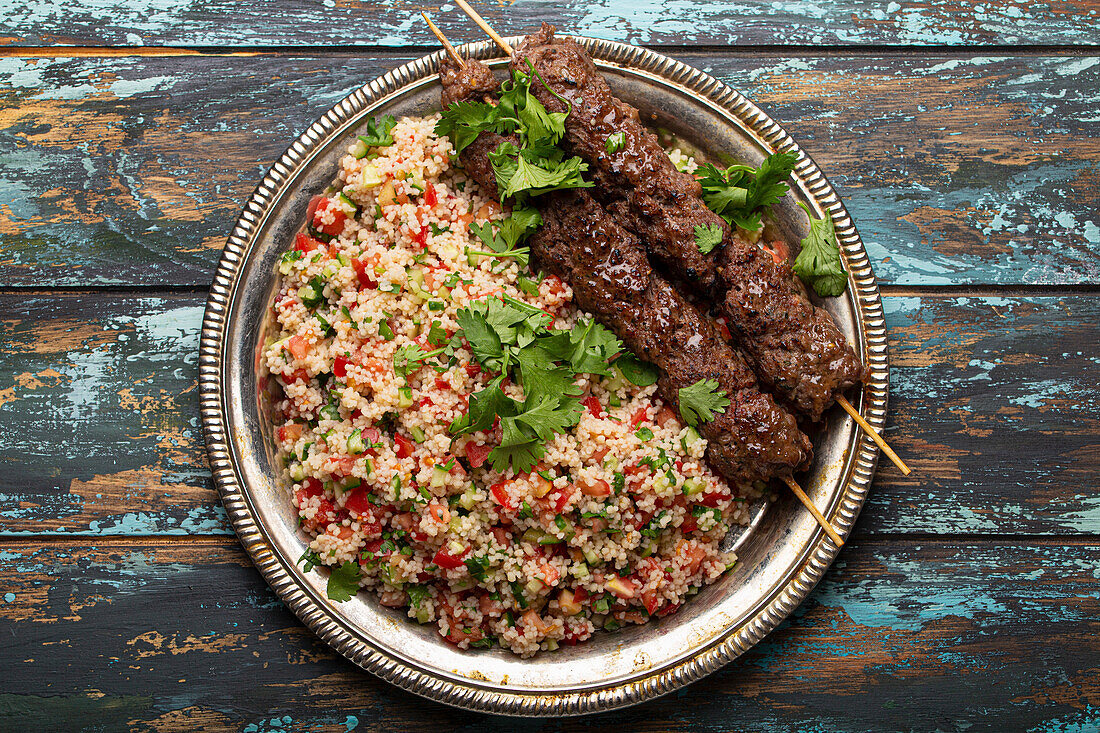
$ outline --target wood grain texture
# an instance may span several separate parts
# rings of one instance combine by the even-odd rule
[[[823,3],[801,0],[779,3],[754,0],[734,4],[701,0],[521,0],[507,3],[475,2],[477,8],[493,26],[506,35],[526,32],[546,20],[569,32],[638,44],[709,45],[757,45],[761,44],[975,46],[998,44],[1050,44],[1083,45],[1100,43],[1096,5],[1085,0],[1062,0],[1044,4],[1006,0],[977,4],[948,0],[920,0],[903,4],[852,0]],[[156,45],[222,47],[277,46],[400,46],[436,44],[417,14],[427,8],[451,39],[471,38],[473,26],[452,6],[400,1],[388,3],[353,0],[314,4],[280,0],[244,5],[226,0],[175,0],[118,4],[87,0],[59,6],[40,0],[12,0],[0,26],[0,39],[10,45]]]
[[[1095,492],[1095,477],[1100,469],[1100,364],[1093,348],[1100,338],[1100,297],[926,297],[886,297],[892,366],[888,438],[915,470],[908,478],[884,463],[856,529],[858,533],[1100,534],[1100,499]],[[124,535],[231,533],[205,468],[195,386],[202,295],[146,296],[95,294],[0,296],[0,418],[7,429],[0,434],[0,454],[6,459],[0,479],[0,533]]]
[[[12,544],[0,548],[0,631],[15,642],[0,646],[0,668],[8,672],[0,699],[0,729],[121,729],[185,731],[204,725],[257,731],[335,731],[544,730],[720,731],[1015,730],[1094,730],[1100,723],[1100,605],[1095,592],[1100,549],[1096,544],[1013,544],[956,542],[867,542],[850,544],[816,590],[788,622],[739,661],[677,694],[621,712],[578,720],[512,720],[462,712],[415,698],[356,669],[304,629],[272,594],[233,539],[179,545],[174,543]]]
[[[1100,84],[1100,57],[980,57],[913,56],[785,58],[775,55],[750,58],[682,53],[677,56],[712,73],[748,94],[784,125],[827,172],[852,211],[882,282],[904,285],[1017,284],[1100,284],[1100,117],[1095,112]],[[353,89],[408,58],[365,56],[320,58],[252,57],[0,59],[0,286],[153,285],[206,287],[237,212],[271,163],[308,124]]]

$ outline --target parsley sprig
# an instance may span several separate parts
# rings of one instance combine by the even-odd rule
[[[510,467],[517,473],[530,472],[545,454],[545,442],[576,425],[583,411],[580,401],[581,390],[575,383],[579,374],[607,375],[612,372],[608,362],[623,350],[623,345],[611,332],[591,320],[580,321],[570,329],[549,329],[551,317],[536,307],[506,295],[477,302],[458,312],[457,320],[475,358],[486,372],[497,374],[483,389],[470,396],[468,413],[450,425],[451,434],[461,435],[490,429],[500,419],[501,441],[487,456],[495,471],[503,472]],[[514,378],[523,388],[523,400],[510,397],[504,391],[505,379]]]
[[[734,165],[722,170],[709,163],[705,164],[697,171],[703,191],[703,199],[709,208],[723,217],[729,223],[751,231],[759,230],[762,226],[761,210],[779,201],[789,190],[786,180],[790,175],[797,161],[797,154],[788,152],[772,154],[757,168],[744,165]]]
[[[523,240],[543,222],[541,216],[535,208],[514,208],[509,217],[500,222],[487,222],[483,224],[471,223],[469,228],[490,251],[469,250],[468,254],[472,254],[499,258],[508,257],[514,258],[521,268],[526,267],[529,261],[531,251],[526,247],[518,247],[519,243]]]
[[[518,134],[520,145],[507,140],[489,154],[502,201],[510,197],[526,198],[556,190],[593,186],[582,178],[587,166],[578,156],[567,158],[558,144],[565,133],[565,120],[571,108],[568,104],[565,112],[551,113],[531,92],[532,83],[546,84],[529,63],[529,72],[514,70],[510,79],[501,84],[498,104],[465,101],[454,104],[444,111],[435,132],[450,138],[457,152],[461,152],[483,132],[492,132],[502,135]]]
[[[802,247],[792,267],[795,273],[821,296],[839,296],[847,287],[847,275],[842,265],[833,222],[831,216],[827,215],[822,219],[815,219],[810,209],[802,202],[798,202],[810,219],[810,233],[801,243]]]
[[[713,379],[701,379],[693,384],[678,390],[678,398],[681,416],[690,426],[696,426],[700,423],[712,421],[715,414],[723,412],[729,406],[730,401],[725,391],[720,389],[717,381]]]

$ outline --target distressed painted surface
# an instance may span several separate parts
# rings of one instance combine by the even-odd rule
[[[891,412],[887,436],[915,470],[908,479],[884,462],[857,529],[861,533],[1100,533],[1100,500],[1095,491],[1095,477],[1100,470],[1100,357],[1094,348],[1100,337],[1100,297],[1051,298],[963,297],[886,297],[892,364]],[[202,295],[145,296],[77,295],[0,296],[0,419],[7,429],[0,434],[0,453],[6,465],[0,476],[0,533],[130,535],[231,533],[204,465],[195,386],[198,333],[202,314]]]
[[[721,77],[763,105],[813,155],[846,199],[884,283],[911,285],[1100,284],[1100,123],[1100,57],[885,57],[749,58],[684,53],[680,57]],[[236,213],[269,165],[300,131],[348,92],[407,58],[406,57],[254,58],[0,59],[0,286],[167,284],[206,287]]]
[[[127,724],[154,730],[195,730],[200,724],[249,730],[400,731],[476,730],[515,731],[633,730],[646,731],[808,730],[812,731],[927,730],[1095,730],[1100,723],[1100,606],[1096,593],[1100,547],[1094,544],[1038,544],[1026,547],[1001,543],[867,541],[848,546],[815,592],[785,625],[742,659],[682,692],[626,711],[579,720],[519,721],[461,712],[415,698],[352,667],[304,629],[271,593],[233,539],[184,545],[160,542],[0,546],[0,631],[19,642],[0,647],[0,667],[8,672],[0,701],[0,727],[56,729],[49,723],[79,715],[80,725],[117,729]]]
[[[796,44],[857,46],[871,44],[927,45],[1046,44],[1095,44],[1100,42],[1099,17],[1095,4],[1082,0],[1059,0],[1049,3],[926,0],[882,3],[863,0],[769,2],[762,0],[734,3],[699,0],[565,0],[518,0],[510,3],[478,2],[473,3],[493,26],[506,35],[522,33],[546,20],[570,32],[639,44],[716,45]],[[193,45],[213,47],[331,45],[380,46],[435,45],[418,14],[427,8],[450,38],[470,38],[472,27],[455,7],[399,0],[392,2],[349,0],[341,2],[305,3],[281,0],[245,5],[224,0],[142,0],[119,5],[87,0],[61,6],[42,0],[12,0],[0,26],[0,39],[11,45]]]

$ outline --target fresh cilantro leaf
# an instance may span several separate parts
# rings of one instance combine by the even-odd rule
[[[449,137],[456,153],[460,153],[484,131],[497,129],[501,124],[501,112],[498,107],[490,104],[467,101],[460,101],[450,106],[441,114],[441,118],[434,129],[437,135]]]
[[[394,141],[391,132],[396,123],[395,118],[390,115],[386,115],[378,119],[368,119],[366,126],[366,134],[357,136],[367,147],[383,147],[393,145]]]
[[[559,161],[539,155],[539,151],[530,148],[520,149],[512,142],[504,142],[488,155],[493,168],[502,201],[521,193],[532,196],[563,189],[592,187],[593,183],[584,181],[582,173],[587,171],[587,165],[578,156]]]
[[[678,398],[681,416],[690,426],[695,426],[702,422],[712,421],[716,413],[721,413],[729,406],[730,402],[725,392],[719,388],[718,382],[713,379],[702,379],[687,387],[678,389]]]
[[[484,366],[500,371],[504,356],[501,339],[496,330],[490,326],[486,318],[486,314],[479,309],[474,306],[459,310],[456,316],[458,322],[475,358]]]
[[[696,225],[694,229],[696,245],[701,253],[708,254],[721,244],[723,237],[723,230],[721,226],[715,222],[709,225]]]
[[[803,202],[798,202],[810,218],[810,231],[808,236],[802,240],[802,248],[792,267],[795,273],[807,284],[813,287],[817,294],[824,297],[840,295],[846,290],[848,279],[842,265],[832,217],[827,214],[824,219],[815,219],[810,209]]]
[[[492,462],[494,470],[503,473],[510,464],[516,473],[526,473],[531,471],[545,454],[544,446],[531,429],[526,427],[514,418],[501,418],[502,439],[500,445],[490,452],[488,458]]]
[[[353,561],[346,561],[332,571],[328,581],[326,593],[329,599],[339,602],[348,601],[358,593],[361,574],[359,564]]]
[[[539,346],[556,359],[568,362],[575,373],[586,373],[605,376],[611,373],[608,361],[616,354],[623,350],[623,344],[613,333],[594,320],[587,319],[577,322],[570,331],[561,330],[552,332],[550,336],[539,339]]]
[[[513,248],[542,224],[542,217],[536,208],[514,208],[509,217],[501,223],[499,234],[508,248]]]
[[[608,153],[611,154],[615,153],[622,149],[622,148],[625,143],[625,132],[620,131],[607,136],[605,143],[605,148]]]
[[[546,441],[576,425],[584,409],[576,399],[563,400],[560,404],[558,400],[548,397],[543,397],[541,401],[534,407],[519,414],[513,419],[529,427],[542,440]]]
[[[447,343],[448,339],[446,331],[442,328],[440,320],[433,320],[430,325],[429,331],[427,337],[428,343],[437,346],[443,346]]]
[[[455,434],[466,434],[486,430],[492,427],[497,417],[514,416],[518,410],[516,402],[505,395],[500,388],[503,378],[498,377],[485,388],[471,395],[469,399],[469,408],[467,414],[452,425],[451,432]]]
[[[703,165],[697,172],[702,188],[704,201],[711,210],[725,218],[727,222],[747,230],[759,230],[762,225],[760,213],[762,209],[775,203],[790,190],[786,182],[797,161],[797,155],[791,152],[771,154],[757,169],[743,165],[735,165],[723,170],[709,164]]]
[[[415,609],[419,608],[424,601],[432,595],[428,587],[424,585],[411,584],[405,586],[405,590],[408,595],[410,606]]]
[[[297,562],[303,563],[303,572],[309,572],[311,571],[316,567],[322,564],[322,560],[316,552],[309,548],[307,548]]]
[[[580,388],[573,383],[575,373],[566,368],[557,366],[546,352],[538,348],[519,349],[516,359],[527,404],[536,404],[547,398],[557,401],[559,397],[580,395]]]
[[[419,367],[419,363],[444,352],[443,348],[427,351],[415,344],[405,344],[398,349],[393,358],[394,370],[396,375],[407,379],[409,372],[415,372]]]
[[[659,370],[651,363],[643,361],[630,352],[625,352],[614,361],[614,365],[620,370],[625,378],[635,385],[642,387],[654,384],[659,379]]]

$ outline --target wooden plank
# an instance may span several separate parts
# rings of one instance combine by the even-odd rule
[[[893,372],[888,438],[915,470],[907,479],[883,464],[856,531],[863,533],[1100,533],[1100,502],[1094,490],[1100,459],[1100,399],[1095,388],[1100,376],[1094,347],[1100,336],[1100,296],[1010,298],[1008,297],[886,297]],[[6,429],[0,436],[4,470],[0,477],[0,533],[126,535],[231,533],[205,468],[195,386],[198,333],[202,314],[202,295],[143,297],[99,293],[87,295],[0,296],[0,416]]]
[[[1050,57],[879,57],[757,58],[680,54],[752,96],[785,125],[830,176],[850,206],[883,282],[907,285],[1014,284],[1095,284],[1100,282],[1100,220],[1094,205],[1100,197],[1100,124],[1094,90],[1100,87],[1100,58]],[[0,59],[0,114],[0,286],[206,285],[237,213],[267,167],[311,121],[353,89],[407,58],[369,56],[336,58],[220,57],[69,59]]]
[[[646,45],[870,45],[971,46],[1009,44],[1098,44],[1096,8],[1086,0],[1068,0],[1044,4],[1023,4],[1006,0],[971,6],[945,0],[931,0],[885,5],[867,0],[840,0],[830,3],[749,1],[734,5],[693,0],[567,0],[563,2],[474,3],[494,27],[506,35],[524,33],[546,20],[568,32]],[[89,0],[80,0],[64,8],[30,0],[16,0],[0,26],[0,39],[11,45],[100,45],[238,47],[267,46],[379,46],[436,45],[417,13],[428,8],[448,36],[458,41],[481,37],[454,5],[428,6],[406,2],[385,3],[360,0],[315,5],[278,0],[255,5],[185,1],[115,5]]]
[[[475,727],[495,731],[522,729],[676,731],[774,730],[1093,730],[1100,722],[1100,603],[1095,592],[1100,549],[1096,544],[1042,544],[1030,546],[996,542],[862,542],[849,545],[818,588],[789,622],[740,660],[677,694],[623,712],[577,720],[523,722],[467,713],[415,698],[357,669],[310,634],[270,592],[234,540],[220,542],[11,545],[0,549],[0,629],[20,642],[0,647],[0,667],[8,671],[0,702],[0,728],[57,728],[50,721],[79,719],[78,727],[167,731],[215,728],[329,731],[433,731]]]

